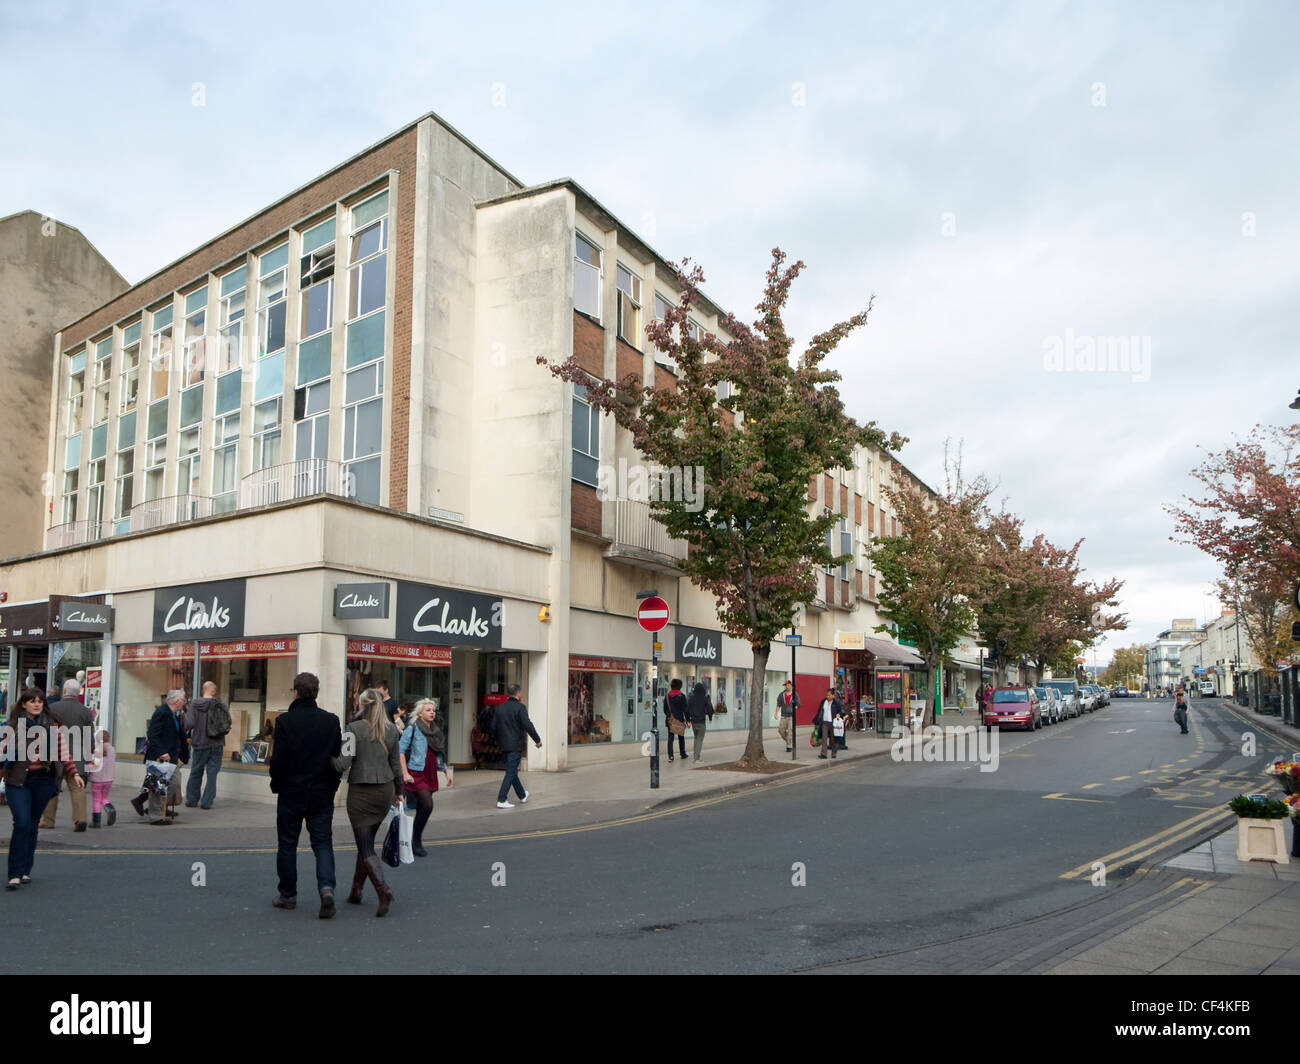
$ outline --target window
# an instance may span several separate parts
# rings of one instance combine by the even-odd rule
[[[345,380],[343,457],[346,467],[347,494],[364,502],[379,504],[382,442],[383,362],[379,361],[348,373]]]
[[[665,321],[669,307],[673,305],[668,299],[659,293],[655,293],[655,320],[661,323]],[[655,347],[654,352],[655,361],[676,373],[678,365],[668,352]]]
[[[840,567],[840,578],[846,581],[851,578],[851,570],[854,566],[855,552],[852,532],[849,527],[847,517],[840,517],[840,553],[848,558]]]
[[[295,404],[294,416],[295,424],[295,461],[314,459],[324,460],[328,458],[330,383],[328,379],[319,383],[296,389],[294,394]]]
[[[110,336],[95,344],[95,359],[93,373],[93,394],[92,425],[98,425],[107,420],[109,412],[109,391],[111,380],[112,337]]]
[[[119,395],[119,413],[125,413],[135,408],[137,400],[139,380],[141,323],[137,322],[123,330],[123,355]]]
[[[176,490],[176,495],[199,495],[201,429],[196,426],[180,433],[178,452],[178,472]]]
[[[133,482],[135,445],[136,415],[131,413],[120,418],[118,422],[118,450],[116,462],[114,505],[113,516],[115,520],[122,520],[128,517],[133,504]],[[123,527],[118,531],[126,531]]]
[[[332,299],[335,249],[334,244],[335,221],[331,219],[304,233],[302,239],[302,256],[300,262],[300,312],[299,339],[304,341],[329,330],[332,322]]]
[[[717,398],[719,403],[731,397],[732,393],[732,381],[721,380],[716,383]]]
[[[204,376],[206,351],[205,335],[206,319],[207,286],[185,297],[186,314],[184,344],[184,359],[182,388],[186,388],[201,382]]]
[[[216,419],[213,443],[214,447],[212,481],[213,513],[224,513],[232,511],[236,508],[238,500],[238,443],[240,418],[238,412]]]
[[[620,338],[640,350],[641,306],[641,280],[620,264],[616,268],[616,282],[618,291],[617,318],[617,331]]]
[[[106,460],[102,458],[90,463],[88,469],[88,496],[87,519],[90,526],[88,530],[90,538],[98,538],[98,525],[103,519],[103,501]]]
[[[164,440],[148,441],[146,445],[145,472],[146,478],[145,491],[145,501],[151,501],[164,497],[165,473],[166,441]]]
[[[281,418],[281,398],[276,398],[256,405],[253,409],[253,469],[258,470],[265,469],[278,464],[280,460]]]
[[[79,471],[75,469],[65,471],[63,488],[62,523],[69,524],[77,520],[77,499],[79,476]]]
[[[354,320],[384,307],[386,299],[387,245],[387,191],[361,204],[352,210],[349,281],[350,285],[349,320]]]
[[[68,358],[67,422],[66,435],[71,436],[81,432],[84,406],[85,372],[86,353],[82,351]]]
[[[151,401],[164,397],[168,394],[170,383],[171,362],[173,349],[172,307],[169,305],[153,312],[150,358]]]
[[[594,487],[598,485],[598,473],[600,449],[600,433],[599,408],[592,405],[587,401],[587,388],[582,385],[575,385],[572,410],[573,418],[573,440],[572,479]]]
[[[258,358],[283,350],[285,346],[287,266],[288,246],[285,244],[261,256],[259,263]]]
[[[221,278],[219,293],[219,372],[224,372],[240,364],[242,352],[242,330],[246,307],[246,268],[242,266]]]
[[[599,321],[601,317],[601,252],[595,245],[579,234],[575,242],[574,305],[575,309],[592,317]]]

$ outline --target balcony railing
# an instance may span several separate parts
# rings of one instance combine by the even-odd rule
[[[254,507],[323,494],[350,497],[348,478],[342,463],[320,459],[304,459],[256,471],[243,479],[240,485],[240,508]]]
[[[643,502],[616,499],[605,502],[602,511],[602,535],[612,544],[605,554],[613,559],[619,557],[675,570],[673,563],[687,558],[687,545],[685,540],[672,538],[652,514],[649,505]]]
[[[93,542],[106,537],[112,533],[112,522],[88,520],[68,523],[52,527],[46,532],[45,545],[47,550],[51,550]]]
[[[188,494],[154,499],[137,504],[130,509],[128,531],[133,532],[145,531],[209,516],[212,512],[212,501],[209,497]]]

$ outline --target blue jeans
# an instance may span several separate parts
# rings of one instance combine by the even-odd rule
[[[8,856],[8,879],[31,874],[37,843],[39,820],[47,804],[57,792],[57,783],[52,775],[29,775],[26,784],[20,787],[6,786],[6,795],[13,819],[13,825]]]
[[[335,865],[332,844],[333,795],[323,796],[279,795],[277,805],[277,830],[278,842],[277,865],[280,896],[287,899],[297,898],[297,850],[303,824],[305,820],[316,865],[317,892],[335,888]]]
[[[213,805],[216,788],[216,778],[222,766],[223,745],[195,749],[191,751],[190,773],[186,789],[185,802],[191,806],[199,804],[206,809]],[[207,771],[207,779],[200,799],[200,787],[203,780],[205,767]]]
[[[522,756],[522,752],[518,751],[504,753],[505,763],[505,775],[498,794],[498,802],[506,801],[512,785],[518,796],[522,799],[527,794],[519,778],[518,771]]]

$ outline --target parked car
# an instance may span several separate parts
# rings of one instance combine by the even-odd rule
[[[1059,693],[1055,688],[1044,686],[1039,686],[1034,689],[1042,705],[1041,716],[1044,724],[1055,724],[1065,719],[1062,701]]]
[[[987,727],[997,727],[1019,726],[1031,731],[1042,727],[1042,705],[1034,689],[1023,687],[996,688],[985,708],[984,723]]]
[[[1095,694],[1089,685],[1079,685],[1078,689],[1081,711],[1087,713],[1092,712],[1099,708]]]
[[[1213,681],[1201,681],[1199,685],[1199,692],[1202,697],[1217,697]]]
[[[1061,700],[1061,706],[1064,716],[1072,718],[1080,716],[1083,711],[1080,698],[1079,686],[1074,679],[1054,679],[1045,681],[1043,685],[1058,692]]]
[[[1097,699],[1097,708],[1104,708],[1110,704],[1109,691],[1104,687],[1097,684],[1087,684],[1093,692]]]
[[[1112,697],[1117,698],[1126,698],[1130,697],[1130,693],[1126,686],[1121,685],[1114,688],[1112,692]]]

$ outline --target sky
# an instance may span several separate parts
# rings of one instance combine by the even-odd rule
[[[1299,5],[1292,3],[935,3],[467,4],[67,3],[7,1],[0,9],[0,216],[30,208],[78,228],[132,284],[430,110],[528,185],[570,176],[668,259],[700,262],[711,299],[749,320],[774,246],[807,263],[786,310],[789,331],[803,340],[875,302],[869,322],[833,354],[848,412],[910,439],[898,457],[933,487],[943,486],[945,445],[961,449],[964,473],[996,481],[995,497],[1058,545],[1084,540],[1080,556],[1090,580],[1123,579],[1119,605],[1131,623],[1097,650],[1150,640],[1175,617],[1217,617],[1216,565],[1193,546],[1171,542],[1174,521],[1163,509],[1196,490],[1189,471],[1258,424],[1289,424],[1300,377],[1300,135]]]

